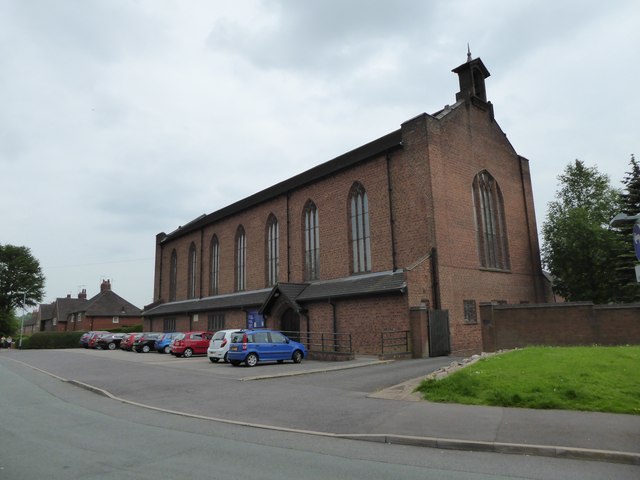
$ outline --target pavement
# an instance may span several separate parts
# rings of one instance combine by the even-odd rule
[[[151,382],[155,382],[153,366],[165,367],[157,376],[166,380],[174,371],[176,387],[162,395],[148,394],[146,389],[128,389],[97,374],[101,359],[94,365],[90,359],[106,353],[76,349],[57,353],[74,356],[85,355],[83,362],[74,361],[73,373],[58,366],[64,362],[52,361],[53,352],[1,351],[0,361],[8,359],[81,387],[126,403],[171,413],[210,421],[349,439],[437,448],[556,457],[640,465],[640,415],[474,406],[425,402],[413,390],[425,376],[450,364],[451,360],[445,357],[422,360],[381,361],[374,357],[361,357],[345,362],[304,361],[301,365],[285,364],[272,368],[237,368],[220,365],[214,366],[217,382],[201,382],[201,378],[212,375],[212,366],[207,360],[182,359],[125,352],[110,352],[106,355],[126,355],[127,368],[134,376],[138,370]],[[336,386],[366,378],[376,378],[402,371],[413,371],[414,366],[419,366],[420,375],[372,392],[363,392],[360,384],[353,390]],[[199,395],[196,400],[184,395],[183,390],[193,389],[193,384],[184,384],[186,378],[196,380]],[[282,394],[295,386],[297,394],[294,402]],[[220,399],[212,402],[195,401],[201,398]],[[237,401],[239,391],[243,392],[244,403]],[[345,371],[359,369],[355,376]],[[185,370],[194,374],[185,377]],[[226,381],[223,390],[218,386]]]

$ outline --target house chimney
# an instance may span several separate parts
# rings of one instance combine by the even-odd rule
[[[78,295],[78,299],[87,299],[87,296],[86,289],[82,289],[82,290]]]
[[[108,278],[107,280],[103,280],[101,284],[101,288],[100,291],[102,292],[111,290],[111,286],[110,281]]]

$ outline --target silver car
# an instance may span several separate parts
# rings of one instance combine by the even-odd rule
[[[207,351],[207,356],[212,363],[216,363],[223,359],[224,363],[228,362],[227,355],[231,341],[231,334],[237,332],[239,329],[231,329],[227,330],[221,330],[216,332],[210,341]]]

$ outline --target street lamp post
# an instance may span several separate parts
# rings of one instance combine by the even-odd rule
[[[24,318],[27,313],[26,306],[26,292],[19,292],[17,293],[22,293],[23,297],[23,302],[22,307],[24,312],[21,318],[20,336],[19,339],[18,349],[22,349],[23,334],[24,328]]]

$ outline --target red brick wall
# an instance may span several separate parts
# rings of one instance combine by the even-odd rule
[[[409,317],[406,296],[399,295],[385,295],[347,300],[334,300],[337,328],[338,332],[351,334],[353,352],[375,354],[380,353],[381,335],[382,331],[409,330]],[[310,328],[311,332],[333,332],[333,307],[326,302],[310,304],[309,308]]]
[[[143,323],[142,317],[127,317],[119,316],[119,323],[113,323],[113,316],[105,316],[107,317],[99,316],[83,316],[83,319],[79,322],[72,323],[68,326],[68,330],[84,331],[99,330],[109,331],[114,329],[136,325],[139,325]]]
[[[243,225],[247,242],[247,291],[266,288],[265,228],[269,215],[274,214],[279,221],[280,253],[279,281],[284,282],[304,282],[303,208],[310,198],[318,208],[320,234],[320,278],[324,280],[350,276],[352,263],[349,236],[349,192],[355,181],[360,182],[367,191],[370,215],[373,272],[387,271],[394,268],[407,269],[407,295],[394,302],[390,313],[387,298],[380,316],[370,306],[381,300],[361,298],[342,300],[336,304],[341,331],[368,328],[372,319],[386,329],[409,329],[409,308],[422,305],[449,310],[452,349],[454,353],[479,352],[482,345],[480,323],[465,323],[463,302],[470,299],[478,303],[496,300],[512,303],[544,301],[533,200],[527,162],[517,155],[489,111],[463,104],[439,120],[425,114],[402,124],[403,147],[368,160],[224,219],[158,247],[157,264],[162,266],[162,274],[156,273],[156,299],[168,300],[171,252],[175,248],[178,255],[177,301],[187,299],[189,246],[194,243],[198,251],[197,296],[208,297],[210,286],[210,243],[214,233],[220,241],[220,276],[219,295],[235,291],[235,237],[238,225]],[[480,268],[471,187],[475,175],[486,168],[501,188],[504,202],[511,267],[506,273]],[[333,329],[332,313],[326,304],[308,306],[311,331],[321,328]],[[440,296],[434,296],[433,280],[438,280]],[[368,337],[364,336],[357,344],[364,349]],[[429,255],[435,246],[438,264]],[[432,278],[434,265],[439,273],[437,279]]]
[[[561,304],[514,305],[496,305],[486,304],[482,306],[482,331],[484,350],[491,351],[536,345],[562,346],[579,345],[611,345],[640,344],[640,305],[604,306],[595,306],[591,303],[563,303]]]
[[[439,274],[442,308],[449,309],[452,351],[468,353],[478,351],[481,345],[481,335],[479,324],[467,324],[464,320],[464,300],[474,300],[476,303],[497,300],[513,303],[544,301],[541,288],[543,279],[540,267],[535,219],[528,173],[522,171],[527,165],[517,154],[489,112],[464,104],[439,121],[428,119],[429,149],[429,161],[432,178],[435,237],[437,241]],[[482,269],[480,264],[472,194],[473,177],[486,169],[494,178],[501,189],[505,212],[511,268],[505,272]]]

